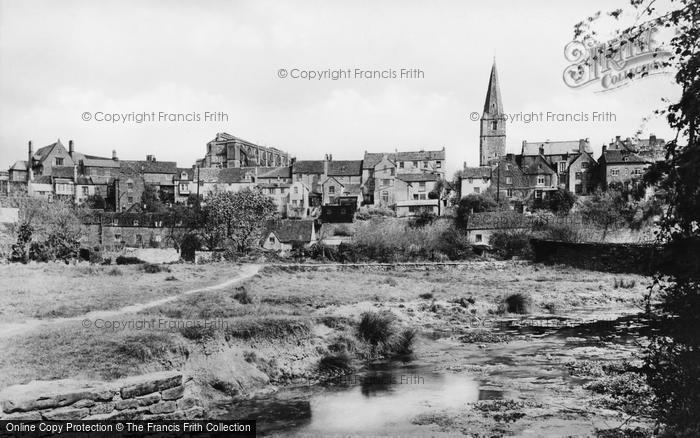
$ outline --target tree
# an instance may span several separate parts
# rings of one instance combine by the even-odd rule
[[[469,216],[474,213],[494,211],[497,209],[498,205],[494,199],[487,194],[469,194],[461,199],[458,204],[456,211],[455,223],[458,228],[464,229],[467,227],[469,220]]]
[[[696,0],[678,0],[671,2],[673,9],[658,14],[656,0],[630,0],[631,8],[637,17],[647,17],[648,21],[624,28],[619,34],[630,39],[652,25],[669,28],[675,31],[670,43],[672,56],[662,64],[677,69],[675,79],[682,91],[679,100],[655,112],[666,116],[669,126],[676,131],[676,137],[666,144],[666,159],[664,164],[654,169],[650,179],[657,180],[669,205],[662,218],[658,242],[663,248],[657,259],[655,281],[647,298],[647,314],[661,330],[651,337],[645,360],[644,372],[656,398],[654,402],[656,419],[665,425],[665,436],[700,436],[700,358],[700,259],[700,143],[697,138],[700,122],[700,3]],[[575,37],[582,38],[595,36],[590,24],[600,17],[599,13],[575,26]],[[658,292],[660,306],[652,306],[652,294]],[[617,19],[623,13],[621,9],[607,14]],[[601,54],[613,58],[617,51]],[[630,71],[628,77],[634,79],[635,75]]]
[[[567,190],[560,188],[555,191],[548,193],[545,199],[535,198],[531,201],[531,208],[548,210],[556,214],[563,215],[568,214],[568,213],[576,202],[576,196]]]
[[[93,209],[105,210],[106,208],[106,202],[104,198],[100,195],[91,195],[86,199],[85,203],[88,208]]]
[[[624,221],[623,210],[626,204],[624,199],[619,192],[612,190],[602,191],[597,189],[593,196],[585,201],[581,207],[580,212],[584,220],[597,225],[603,229],[603,232],[601,240],[605,240],[609,231],[622,225]]]
[[[229,239],[234,245],[238,251],[244,251],[250,248],[259,237],[267,221],[274,218],[276,214],[276,207],[271,198],[256,190],[245,189],[236,193],[226,192],[211,193],[206,199],[206,204],[203,209],[204,223],[202,233],[208,245],[210,250],[218,246],[225,239]]]
[[[166,212],[167,208],[163,202],[159,199],[158,191],[155,186],[146,184],[144,187],[141,198],[141,203],[145,212],[157,213],[161,213]]]

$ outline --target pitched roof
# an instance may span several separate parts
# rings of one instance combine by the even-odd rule
[[[56,146],[64,147],[59,138],[56,142],[51,144],[40,148],[35,151],[32,157],[42,162],[51,152]]]
[[[183,180],[181,177],[182,173],[186,173],[187,177],[186,179],[191,181],[194,180],[195,170],[196,169],[190,168],[182,168],[178,167],[177,170],[177,174],[175,175],[175,179],[178,180]]]
[[[116,168],[120,167],[119,161],[105,158],[88,158],[88,156],[84,156],[86,157],[81,160],[84,167],[90,167]]]
[[[312,220],[277,220],[275,221],[269,221],[266,226],[265,230],[262,235],[261,246],[267,238],[272,232],[282,243],[287,243],[297,241],[308,242],[312,241],[314,221]]]
[[[241,168],[199,168],[199,181],[206,183],[237,183],[246,181],[246,175],[254,176],[255,172],[255,168],[245,167]]]
[[[490,178],[492,171],[490,167],[486,166],[481,166],[479,167],[466,167],[459,172],[459,178]]]
[[[526,156],[518,157],[520,166],[522,170],[525,174],[536,175],[547,174],[549,175],[557,173],[543,157],[538,155],[539,156]]]
[[[27,165],[27,161],[23,160],[18,160],[9,168],[10,170],[21,171],[26,171],[28,170]]]
[[[366,169],[371,169],[381,162],[385,155],[391,162],[402,161],[424,161],[445,160],[445,149],[442,150],[431,150],[427,151],[423,150],[388,153],[375,153],[365,152],[362,168]]]
[[[405,173],[403,174],[397,174],[396,178],[408,183],[413,182],[436,181],[440,179],[439,175],[431,173]]]
[[[620,150],[607,150],[602,154],[606,164],[632,164],[647,163],[650,161],[643,158],[636,154]]]
[[[292,173],[297,174],[324,174],[324,161],[320,160],[308,160],[306,161],[296,161],[293,165],[292,169]]]
[[[258,178],[272,179],[281,178],[291,178],[292,170],[291,166],[287,166],[283,167],[278,167],[264,173],[258,173]]]
[[[53,166],[51,172],[51,176],[58,178],[66,178],[73,179],[74,173],[74,168],[71,166]]]
[[[328,173],[329,176],[360,176],[362,173],[362,160],[346,160],[334,161],[332,160],[329,162]]]
[[[580,147],[583,144],[583,150],[591,154],[592,150],[588,141],[581,139],[583,140],[561,141],[527,142],[523,141],[521,154],[527,156],[540,155],[540,148],[544,149],[543,150],[541,155],[566,155],[581,152]]]
[[[494,60],[489,78],[489,82],[486,95],[483,112],[486,114],[495,115],[499,115],[503,113],[503,107],[500,92],[495,59]]]
[[[177,173],[177,166],[176,162],[168,161],[133,160],[122,160],[120,163],[120,168],[130,170],[137,173],[152,173],[173,174]]]

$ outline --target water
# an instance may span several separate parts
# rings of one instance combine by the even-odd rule
[[[512,379],[527,378],[545,382],[563,378],[570,385],[580,385],[579,379],[571,378],[563,367],[550,367],[544,354],[566,354],[572,347],[587,345],[580,343],[570,345],[569,337],[590,340],[591,344],[606,342],[622,345],[632,342],[639,337],[641,325],[635,316],[624,316],[608,321],[590,321],[571,327],[547,328],[530,327],[508,328],[500,331],[505,333],[529,335],[527,339],[515,340],[506,344],[494,344],[486,350],[476,349],[457,343],[436,341],[440,345],[413,362],[396,361],[371,364],[357,374],[334,379],[324,384],[285,389],[273,394],[220,407],[224,411],[215,415],[220,418],[257,419],[259,435],[293,434],[315,436],[380,435],[388,433],[406,435],[421,435],[421,429],[410,422],[418,415],[447,410],[458,410],[475,401],[504,398],[504,392],[495,390],[485,376],[476,377],[468,371],[452,371],[444,364],[488,364],[502,367],[491,372],[492,376]],[[439,337],[423,337],[426,342],[435,342]]]
[[[390,428],[395,431],[397,427],[408,429],[412,428],[410,420],[418,414],[460,407],[477,400],[499,398],[501,394],[497,391],[480,389],[480,383],[467,374],[440,373],[433,371],[431,366],[393,363],[374,364],[360,373],[334,379],[328,384],[282,391],[266,398],[247,400],[229,408],[229,414],[237,418],[254,418],[258,420],[258,432],[264,435],[275,432],[331,435],[351,432],[361,434],[378,434]]]

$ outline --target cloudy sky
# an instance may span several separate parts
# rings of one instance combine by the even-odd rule
[[[223,131],[260,144],[280,147],[300,159],[320,159],[329,152],[337,159],[361,159],[363,152],[446,148],[449,171],[478,163],[479,126],[468,114],[482,111],[491,64],[496,56],[505,111],[512,114],[538,112],[581,114],[612,112],[615,121],[508,123],[508,151],[519,152],[522,141],[590,139],[596,151],[616,135],[633,136],[653,110],[662,106],[661,99],[679,96],[671,74],[652,76],[615,91],[601,92],[599,87],[568,88],[561,77],[568,63],[563,48],[571,40],[573,25],[592,13],[625,5],[627,0],[557,1],[384,1],[122,1],[20,1],[0,0],[0,166],[4,168],[25,157],[27,140],[33,140],[36,148],[60,140],[73,139],[80,152],[108,157],[115,148],[122,159],[143,159],[147,153],[188,167],[205,152],[205,143]],[[228,121],[116,123],[82,120],[83,113],[203,113],[207,111],[227,113]],[[402,68],[423,70],[423,78],[314,80],[279,78],[279,70],[395,70],[398,74]],[[644,133],[668,138],[671,134],[662,119],[653,118],[644,125]]]

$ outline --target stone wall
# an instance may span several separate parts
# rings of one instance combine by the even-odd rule
[[[563,264],[579,268],[585,269],[619,273],[636,273],[644,275],[652,274],[652,263],[659,253],[659,249],[653,244],[607,243],[577,243],[532,239],[531,244],[533,249],[535,262]]]
[[[191,380],[185,380],[180,372],[166,371],[122,379],[110,382],[90,382],[70,380],[36,381],[21,385],[16,385],[6,388],[0,392],[0,420],[115,420],[157,420],[204,419],[205,411],[200,402],[191,396]]]

